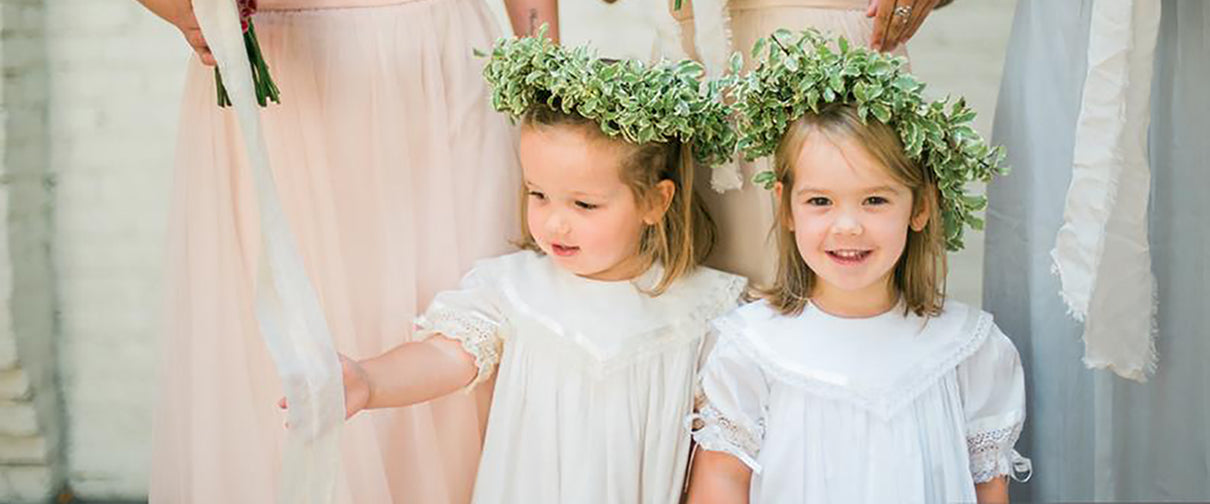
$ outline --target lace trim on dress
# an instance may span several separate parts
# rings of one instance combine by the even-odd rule
[[[747,287],[748,281],[745,277],[723,273],[722,280],[707,299],[700,304],[693,312],[692,316],[693,320],[708,322],[731,311],[738,306]]]
[[[973,311],[962,329],[967,338],[943,359],[926,371],[898,385],[895,390],[885,390],[863,393],[792,370],[765,356],[752,339],[759,337],[738,315],[725,317],[714,322],[721,336],[728,336],[745,355],[759,365],[765,372],[781,381],[794,385],[814,396],[849,402],[882,418],[888,418],[911,402],[949,372],[953,371],[961,362],[975,353],[985,341],[993,325],[993,319],[989,314]]]
[[[1004,475],[1009,475],[1015,480],[1021,482],[1028,481],[1032,475],[1032,464],[1030,460],[1022,456],[1012,448],[1021,433],[1023,422],[1018,422],[1011,426],[979,432],[967,437],[971,473],[975,483],[982,483]]]
[[[698,393],[695,398],[695,403],[699,404],[697,412],[686,418],[686,426],[691,432],[692,437],[701,449],[726,453],[734,456],[758,474],[761,472],[761,465],[756,461],[765,432],[764,419],[759,420],[755,425],[743,425],[724,416],[708,402],[702,394]]]
[[[465,351],[473,356],[478,373],[465,390],[470,390],[491,376],[500,360],[502,349],[502,340],[499,336],[500,324],[476,313],[435,304],[427,312],[416,320],[417,332],[417,339],[421,340],[439,334],[459,342]]]

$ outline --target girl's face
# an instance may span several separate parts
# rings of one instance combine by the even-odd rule
[[[527,221],[530,232],[541,249],[561,267],[579,276],[610,281],[630,279],[642,273],[642,266],[638,253],[643,226],[656,223],[663,216],[663,206],[639,204],[630,188],[620,177],[623,150],[606,140],[593,136],[583,127],[543,126],[522,128],[519,152],[527,193]]]
[[[911,189],[891,177],[886,168],[863,147],[849,138],[834,142],[818,132],[812,132],[805,142],[794,165],[794,181],[789,200],[791,222],[785,224],[793,231],[799,254],[819,279],[811,300],[825,309],[841,315],[863,316],[876,314],[890,308],[898,299],[891,282],[894,269],[905,247],[909,227],[918,231],[927,223],[927,210],[912,216],[913,199]],[[780,201],[784,187],[779,184],[775,190]]]

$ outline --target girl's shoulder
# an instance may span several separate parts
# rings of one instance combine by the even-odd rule
[[[748,285],[748,280],[744,277],[704,266],[698,266],[694,271],[678,280],[661,297],[667,296],[667,300],[672,303],[695,305],[700,313],[699,317],[704,323],[731,311],[741,304]]]
[[[470,274],[475,274],[483,276],[499,277],[513,273],[525,273],[542,266],[548,259],[543,255],[530,250],[521,250],[475,261]]]
[[[744,305],[713,321],[719,336],[719,347],[729,347],[745,356],[778,382],[797,387],[811,394],[846,400],[880,415],[891,415],[979,350],[992,334],[997,334],[990,314],[958,302],[948,302],[940,315],[922,317],[896,310],[876,317],[852,319],[831,316],[808,305],[801,314],[785,315],[763,300]]]
[[[679,279],[660,295],[652,296],[642,286],[655,283],[662,273],[658,266],[634,281],[601,281],[580,277],[559,267],[550,257],[540,253],[526,250],[478,261],[471,274],[479,283],[498,293],[502,308],[514,317],[538,320],[558,333],[584,333],[583,341],[606,338],[595,333],[641,335],[673,327],[684,327],[689,332],[697,332],[711,320],[737,306],[747,284],[746,278],[705,267],[699,267]]]

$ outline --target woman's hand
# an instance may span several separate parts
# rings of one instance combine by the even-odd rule
[[[179,29],[186,41],[195,52],[203,64],[209,66],[214,66],[216,62],[203,36],[199,25],[194,14],[191,0],[139,0],[147,9]]]
[[[866,15],[875,18],[873,34],[869,45],[874,49],[886,52],[894,51],[899,45],[907,42],[916,32],[923,23],[926,17],[940,4],[942,0],[870,0]]]

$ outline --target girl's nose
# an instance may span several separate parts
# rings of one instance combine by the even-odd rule
[[[858,235],[862,233],[862,226],[859,220],[849,212],[845,212],[838,216],[832,227],[832,232],[835,234]]]
[[[562,236],[567,234],[570,230],[569,224],[566,218],[561,213],[556,211],[549,216],[546,221],[546,231],[556,236]]]

